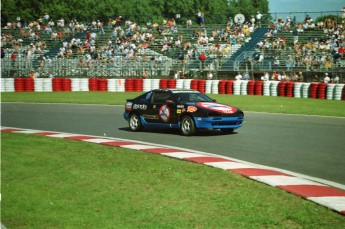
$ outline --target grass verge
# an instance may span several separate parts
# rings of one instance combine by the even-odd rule
[[[345,217],[326,208],[280,190],[242,177],[236,174],[198,164],[166,158],[158,155],[88,143],[30,135],[10,133],[1,133],[2,145],[2,223],[9,228],[333,228],[342,228],[345,224]]]
[[[273,113],[300,114],[330,116],[345,117],[345,105],[344,101],[312,99],[296,98],[282,97],[258,96],[250,96],[220,95],[212,94],[208,95],[221,103],[236,106],[245,111],[270,112]],[[126,99],[135,97],[141,94],[141,92],[62,92],[56,93],[38,92],[32,93],[28,92],[18,93],[1,93],[1,97],[2,102],[24,102],[47,103],[67,103],[90,104],[98,104],[121,105],[125,104]]]

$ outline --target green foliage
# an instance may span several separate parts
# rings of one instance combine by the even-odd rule
[[[98,19],[106,21],[110,18],[115,18],[120,15],[125,19],[134,20],[144,24],[149,21],[154,22],[159,22],[163,18],[172,18],[178,14],[182,15],[180,20],[185,20],[188,18],[195,20],[199,10],[205,13],[206,23],[210,24],[221,23],[225,23],[228,17],[237,13],[243,13],[246,17],[259,11],[263,13],[268,13],[268,0],[216,0],[212,1],[194,0],[172,0],[168,1],[160,0],[129,0],[125,1],[113,0],[95,0],[62,0],[58,1],[40,0],[7,0],[2,2],[2,24],[11,21],[15,21],[19,15],[23,21],[29,21],[36,20],[47,12],[53,20],[63,18],[66,20],[76,19],[80,21],[86,21],[94,19]]]

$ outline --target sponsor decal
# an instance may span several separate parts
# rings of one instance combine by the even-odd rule
[[[133,109],[146,110],[147,110],[147,105],[143,104],[134,104],[133,107]]]
[[[184,108],[184,105],[177,105],[177,108]]]
[[[166,122],[168,122],[170,118],[170,108],[166,105],[164,105],[160,107],[159,110],[158,115],[161,120],[161,121]]]
[[[133,103],[131,102],[127,102],[125,106],[125,110],[128,111],[130,111],[132,108]]]
[[[144,115],[142,116],[146,119],[158,120],[159,119],[157,115]]]
[[[183,113],[182,112],[182,110],[181,109],[177,109],[177,114]]]
[[[197,107],[193,106],[188,106],[187,108],[187,112],[196,112],[197,111]]]
[[[236,108],[221,104],[214,103],[202,102],[198,102],[197,105],[198,106],[202,108],[214,111],[225,114],[232,114],[236,112],[237,110]]]

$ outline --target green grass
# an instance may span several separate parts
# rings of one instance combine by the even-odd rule
[[[38,136],[12,133],[1,133],[2,145],[2,202],[2,223],[8,228],[155,228],[303,228],[344,228],[345,217],[326,208],[280,190],[242,177],[233,173],[199,164],[172,159],[158,155],[82,142]]]
[[[298,114],[345,117],[345,101],[312,99],[296,98],[280,97],[258,96],[248,96],[222,95],[210,94],[209,96],[221,103],[237,106],[238,107],[245,111],[270,112],[275,113]],[[36,92],[34,93],[1,93],[1,98],[2,102],[25,102],[48,103],[68,103],[91,104],[100,104],[121,105],[125,104],[126,99],[135,97],[141,94],[140,92],[76,92],[40,93]]]

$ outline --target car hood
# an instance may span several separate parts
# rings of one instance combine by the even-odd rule
[[[190,106],[194,106],[200,109],[206,110],[223,114],[232,114],[236,113],[238,109],[236,107],[232,107],[227,105],[217,103],[207,102],[187,102],[186,105]]]

